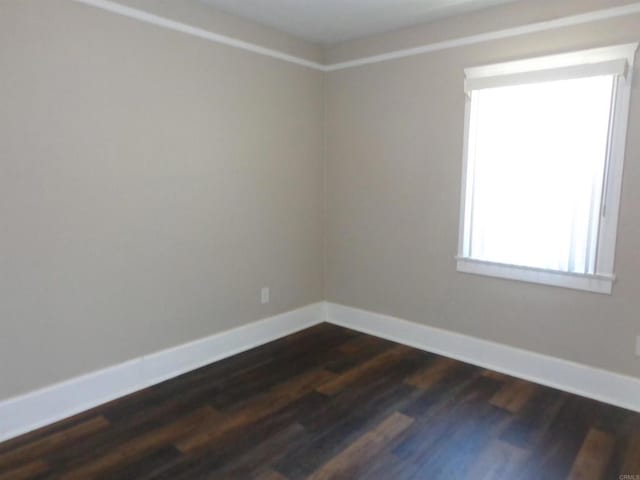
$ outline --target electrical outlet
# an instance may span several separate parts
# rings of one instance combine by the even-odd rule
[[[270,291],[269,287],[263,287],[261,290],[261,304],[266,304],[270,302]]]
[[[636,355],[640,357],[640,336],[637,336],[636,341]]]

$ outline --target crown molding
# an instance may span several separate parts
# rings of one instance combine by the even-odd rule
[[[628,5],[599,10],[587,13],[563,17],[552,20],[533,23],[525,25],[468,36],[391,52],[333,64],[325,66],[325,71],[335,71],[423,54],[454,48],[509,38],[567,27],[580,25],[640,13],[640,1]]]
[[[327,65],[315,62],[279,51],[193,26],[109,0],[70,0],[147,23],[207,40],[219,44],[229,46],[323,72],[330,72],[419,55],[454,48],[509,38],[567,27],[591,23],[640,13],[640,2],[550,20],[448,40],[361,58]]]
[[[71,0],[76,2],[126,17],[210,41],[219,44],[236,48],[316,70],[325,71],[325,66],[321,64],[277,50],[265,47],[190,25],[138,9],[134,8],[109,0]]]

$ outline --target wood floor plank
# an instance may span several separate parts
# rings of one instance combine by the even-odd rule
[[[49,470],[49,466],[43,460],[36,460],[5,472],[0,471],[0,480],[25,480],[30,479],[45,473]]]
[[[306,373],[294,379],[279,386],[213,426],[206,426],[198,432],[177,442],[176,446],[184,453],[189,453],[205,446],[213,440],[222,436],[233,430],[243,428],[273,413],[322,384],[333,378],[336,375],[324,370],[315,370]]]
[[[237,376],[233,382],[225,382],[221,391],[212,401],[213,406],[223,411],[231,409],[237,409],[239,405],[250,402],[265,391],[291,378],[310,370],[327,369],[327,364],[334,360],[341,345],[358,336],[355,332],[345,332],[342,328],[330,329],[323,328],[318,335],[303,336],[304,341],[291,343],[287,342],[284,352],[274,353],[272,361],[246,375]],[[318,327],[313,327],[314,332]]]
[[[414,369],[413,359],[408,357],[384,370],[384,374],[375,376],[355,388],[349,388],[330,398],[310,417],[301,421],[307,433],[294,445],[289,448],[286,456],[274,464],[277,470],[291,478],[303,478],[310,474],[360,436],[363,432],[368,431],[393,412],[412,402],[420,391],[401,382],[409,370]]]
[[[475,424],[480,422],[492,426],[502,420],[497,412],[502,412],[502,417],[508,413],[489,405],[488,400],[495,392],[499,384],[487,377],[477,376],[460,388],[449,392],[437,392],[438,398],[434,403],[428,403],[429,407],[421,411],[415,408],[410,409],[420,413],[410,431],[394,450],[395,454],[404,461],[418,463],[431,455],[435,449],[445,450],[449,448],[456,448],[456,444],[451,444],[452,437],[458,432],[458,436],[464,437],[470,429],[475,430]],[[428,397],[435,393],[428,391],[424,393]]]
[[[61,448],[70,443],[89,436],[109,427],[109,422],[102,416],[97,416],[67,429],[58,431],[38,440],[23,445],[0,455],[0,472],[4,469],[29,459],[39,457],[51,451]]]
[[[139,480],[187,480],[205,478],[217,479],[220,472],[233,467],[254,453],[258,454],[265,449],[269,449],[271,444],[278,441],[278,437],[286,434],[286,430],[291,429],[298,419],[312,414],[318,407],[320,403],[327,400],[317,392],[312,392],[288,404],[280,410],[249,425],[245,428],[236,429],[216,438],[193,454],[181,454],[174,462],[169,462],[145,475],[140,475]],[[272,462],[280,456],[288,451],[289,447],[277,454],[273,458],[261,465],[256,465],[255,472],[262,471],[266,466],[273,467]],[[295,443],[295,433],[292,437]]]
[[[0,480],[48,480],[71,479],[112,480],[192,480],[196,479],[299,480],[310,478],[341,478],[347,480],[446,480],[471,478],[489,480],[604,480],[640,474],[640,414],[487,370],[329,324],[322,324],[137,392],[0,445]]]
[[[408,465],[396,457],[389,449],[385,449],[380,453],[366,465],[362,465],[362,470],[359,478],[369,480],[383,480],[412,478],[412,465]]]
[[[165,394],[155,397],[146,405],[136,397],[131,408],[127,407],[112,409],[112,405],[107,406],[105,414],[110,416],[110,427],[96,435],[89,437],[47,455],[47,459],[51,464],[67,470],[71,470],[82,464],[90,462],[96,458],[98,452],[103,452],[115,449],[131,440],[134,436],[139,437],[149,433],[171,422],[186,416],[201,408],[206,407],[211,396],[216,394],[218,388],[210,385],[203,378],[202,384],[195,385],[183,391],[184,384],[179,381],[172,396]],[[164,390],[169,384],[165,384],[157,388]]]
[[[512,419],[501,434],[501,439],[515,446],[522,448],[527,448],[527,446],[538,443],[539,439],[543,436],[565,402],[567,395],[560,391],[545,387],[539,387],[529,401]]]
[[[494,440],[488,444],[469,470],[468,478],[476,480],[496,480],[513,478],[517,478],[522,469],[526,459],[528,458],[529,452],[521,448],[509,444],[499,440]]]
[[[499,381],[506,382],[513,379],[513,377],[511,377],[505,374],[498,372],[490,370],[485,370],[480,374],[483,376],[494,379]]]
[[[216,424],[220,419],[220,414],[211,407],[204,407],[186,416],[139,437],[134,438],[88,463],[80,466],[64,474],[61,478],[65,480],[91,478],[115,468],[124,463],[130,462],[151,451],[165,447],[178,438],[199,427],[203,424]]]
[[[339,351],[342,353],[351,354],[356,354],[368,349],[375,348],[381,345],[393,346],[393,343],[379,338],[366,335],[361,335],[346,342],[339,347]]]
[[[428,389],[441,380],[453,369],[461,363],[445,357],[439,357],[430,365],[410,376],[406,379],[406,383],[422,389]]]
[[[553,480],[565,480],[568,475],[589,431],[592,427],[592,423],[595,417],[594,410],[597,402],[571,395],[567,395],[543,434],[535,443],[528,444],[525,448],[531,449],[532,453],[527,462],[520,480],[539,480],[544,477]]]
[[[373,372],[382,367],[387,367],[392,364],[399,361],[413,349],[409,347],[398,345],[387,351],[370,359],[358,366],[332,379],[317,387],[317,391],[326,395],[334,395],[349,386],[360,378]]]
[[[347,342],[340,346],[332,359],[325,364],[325,368],[335,373],[342,374],[351,369],[395,346],[393,342],[366,335],[360,335]]]
[[[255,446],[236,458],[228,461],[221,467],[212,472],[212,477],[233,480],[231,479],[251,478],[260,470],[262,465],[270,464],[276,461],[284,454],[291,444],[296,442],[303,433],[304,429],[300,424],[295,423],[261,442],[257,442]]]
[[[256,480],[289,480],[285,476],[281,474],[276,471],[270,469],[263,472],[256,477]]]
[[[93,411],[89,410],[55,422],[39,429],[31,431],[19,436],[0,443],[0,455],[23,446],[29,443],[35,442],[53,434],[73,427],[85,421],[100,415],[104,416],[102,411]]]
[[[489,404],[486,400],[494,387],[489,383],[481,387],[488,389],[482,394],[474,394],[463,400],[461,404],[450,406],[451,410],[441,410],[437,417],[425,422],[421,419],[415,423],[394,452],[406,464],[415,466],[412,474],[407,474],[407,478],[431,478],[438,479],[471,478],[468,471],[474,461],[481,453],[487,444],[494,440],[508,413]]]
[[[103,474],[97,476],[97,480],[147,480],[154,477],[154,474],[165,469],[167,465],[171,465],[180,460],[182,454],[172,445],[156,449],[133,460],[129,459],[126,463],[111,468]]]
[[[415,400],[402,409],[402,412],[417,419],[430,417],[433,411],[438,411],[440,405],[446,405],[460,399],[476,386],[482,386],[487,385],[491,386],[491,391],[494,392],[500,383],[483,376],[479,375],[479,369],[470,365],[464,364],[451,371],[439,382],[431,388],[426,390],[418,389],[421,393]],[[408,385],[407,381],[403,382]]]
[[[601,480],[609,462],[615,445],[615,438],[611,434],[592,428],[587,435],[581,448],[579,451],[567,480]]]
[[[397,412],[386,419],[373,430],[365,434],[309,477],[308,480],[324,480],[356,478],[358,470],[361,469],[389,443],[397,437],[413,423],[414,419]]]
[[[622,455],[623,455],[623,461],[620,475],[637,475],[640,479],[640,432],[636,429],[631,434],[628,440],[626,448]],[[638,426],[640,426],[640,422],[636,422]]]
[[[499,391],[493,397],[490,402],[494,405],[513,413],[519,412],[526,404],[536,391],[537,386],[524,380],[517,379],[508,383]]]

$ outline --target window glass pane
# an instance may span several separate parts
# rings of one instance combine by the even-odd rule
[[[473,91],[469,137],[468,180],[468,207],[465,255],[471,258],[501,263],[580,273],[594,273],[603,181],[614,80],[611,75]]]

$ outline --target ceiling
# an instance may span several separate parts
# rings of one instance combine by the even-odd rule
[[[222,11],[272,27],[312,42],[329,45],[370,35],[477,10],[500,4],[508,3],[515,0],[200,0],[201,2],[217,8]]]

